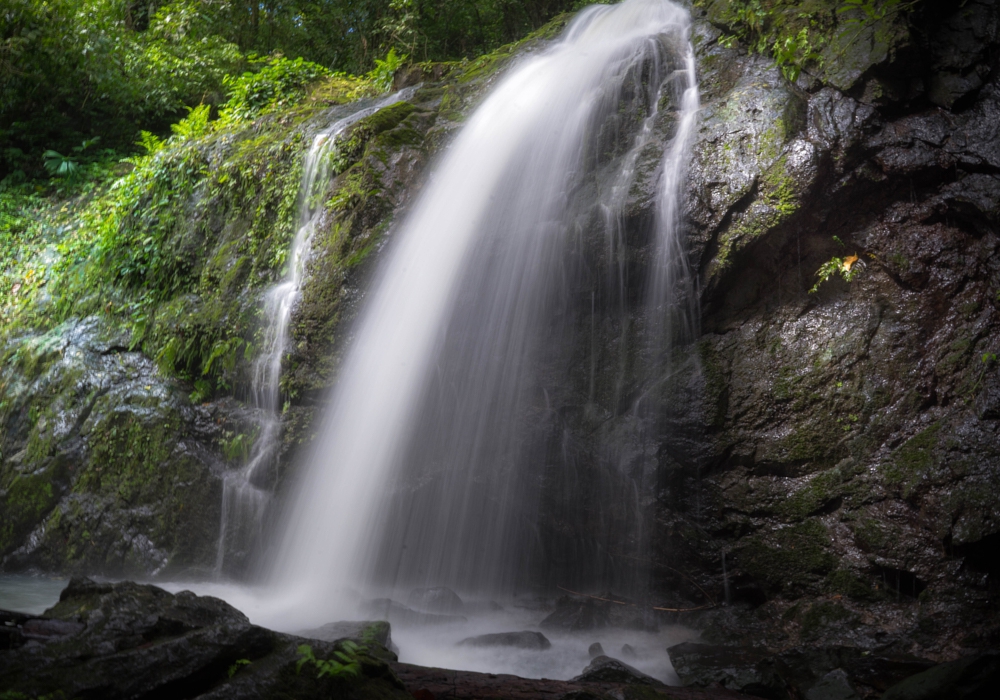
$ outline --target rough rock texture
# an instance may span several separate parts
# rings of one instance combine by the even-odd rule
[[[888,52],[845,81],[788,83],[767,60],[718,45],[718,30],[705,23],[697,28],[703,111],[687,195],[692,266],[700,273],[701,336],[685,351],[699,360],[674,381],[674,414],[660,434],[655,564],[662,591],[684,591],[688,602],[732,601],[737,606],[701,614],[710,640],[728,644],[750,633],[772,651],[800,644],[845,644],[941,659],[1000,644],[997,554],[1000,544],[1000,437],[997,432],[1000,334],[998,206],[1000,202],[1000,86],[997,81],[997,2],[980,2],[964,8],[929,2],[920,6]],[[836,276],[810,295],[822,262],[853,255],[861,267],[849,283]],[[935,90],[947,63],[951,75],[979,76],[949,102]],[[871,83],[912,86],[910,91],[872,91]]]
[[[92,569],[115,575],[156,574],[201,566],[213,558],[221,497],[220,474],[225,465],[217,453],[205,447],[219,437],[215,407],[192,406],[182,386],[161,374],[154,363],[140,353],[129,350],[127,337],[93,317],[64,323],[45,335],[22,343],[12,364],[1,369],[5,400],[0,471],[0,497],[4,514],[0,530],[0,551],[6,551],[5,568],[32,565],[51,570]]]
[[[562,700],[738,700],[747,696],[725,689],[708,689],[673,687],[615,682],[560,681],[545,679],[526,679],[504,674],[489,674],[422,667],[401,663],[392,665],[393,670],[416,700],[434,700],[439,697],[460,700],[528,700],[558,698]]]
[[[751,695],[772,698],[823,697],[822,693],[841,693],[830,697],[876,697],[901,681],[927,670],[933,663],[910,656],[870,652],[857,647],[807,647],[793,649],[780,654],[774,654],[761,647],[743,646],[717,646],[693,643],[684,643],[668,648],[673,668],[685,685],[699,687],[724,687]]]
[[[362,651],[351,654],[358,667],[358,675],[319,676],[311,662],[298,669],[299,645],[308,640],[252,626],[244,615],[220,600],[184,592],[172,595],[154,586],[131,583],[99,584],[87,579],[74,579],[61,595],[60,602],[41,617],[20,620],[20,639],[12,639],[11,649],[0,651],[0,688],[32,697],[62,692],[65,697],[136,698],[171,697],[242,698],[333,697],[358,698],[410,698],[387,664]],[[315,659],[335,658],[335,652],[353,653],[341,645],[314,640],[310,642]]]

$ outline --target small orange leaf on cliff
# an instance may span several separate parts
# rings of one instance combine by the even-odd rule
[[[845,272],[850,272],[851,268],[855,262],[859,260],[859,255],[852,255],[845,258],[842,265]]]

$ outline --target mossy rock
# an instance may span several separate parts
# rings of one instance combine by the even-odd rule
[[[830,537],[825,526],[818,519],[810,519],[803,523],[748,538],[738,546],[736,553],[738,564],[748,575],[776,593],[793,594],[817,587],[824,577],[836,567],[837,559],[830,548]]]

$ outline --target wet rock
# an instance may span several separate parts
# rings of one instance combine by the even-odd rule
[[[408,625],[429,624],[433,625],[440,624],[447,624],[467,621],[465,616],[428,613],[414,610],[388,598],[369,600],[361,605],[362,611],[369,615],[388,621],[393,624]]]
[[[128,339],[99,318],[69,321],[40,336],[19,339],[21,362],[0,367],[0,377],[6,404],[0,436],[0,507],[8,524],[0,534],[0,565],[7,570],[34,568],[75,571],[100,570],[109,575],[133,575],[206,569],[214,564],[218,533],[223,461],[218,454],[218,425],[201,406],[192,406],[182,384],[164,375],[150,359],[129,348]]]
[[[385,621],[343,621],[328,623],[318,628],[297,632],[298,636],[327,641],[336,641],[342,639],[349,639],[361,644],[373,641],[387,648],[391,646],[391,625]]]
[[[631,685],[663,686],[663,683],[616,659],[604,655],[594,658],[588,666],[584,669],[583,673],[571,680],[578,682],[596,682],[619,683]]]
[[[685,685],[704,687],[716,685],[763,697],[782,698],[836,698],[869,697],[881,693],[894,684],[928,668],[932,662],[907,655],[880,653],[853,647],[800,647],[775,654],[764,648],[716,646],[693,643],[685,643],[667,649],[675,670]]]
[[[717,686],[760,697],[781,698],[790,698],[788,687],[775,668],[773,657],[764,649],[749,647],[730,647],[706,645],[688,642],[673,646],[667,650],[675,671],[685,686],[706,687]]]
[[[432,613],[441,614],[460,614],[463,610],[463,600],[453,591],[446,587],[417,588],[409,594],[407,602],[410,607]]]
[[[806,700],[860,700],[859,695],[848,678],[847,673],[842,669],[836,669],[826,674],[807,690],[805,696]]]
[[[544,650],[551,648],[551,643],[542,633],[531,631],[492,633],[467,638],[457,643],[463,646],[484,647],[512,647],[526,649]]]
[[[436,698],[459,700],[551,700],[555,698],[566,700],[744,700],[746,696],[722,689],[677,688],[660,685],[648,685],[625,682],[581,681],[576,680],[566,681],[521,678],[510,675],[428,668],[403,663],[391,664],[394,671],[414,698],[418,700],[432,700]]]
[[[599,601],[575,599],[565,596],[557,601],[556,610],[541,621],[540,626],[544,629],[571,631],[584,631],[605,628],[608,624],[609,613],[606,606]]]
[[[602,645],[598,642],[593,642],[588,649],[588,653],[591,660],[599,656],[604,656],[604,651]]]
[[[965,658],[935,666],[919,674],[913,676],[888,689],[883,696],[883,700],[985,700],[996,697],[997,691],[1000,686],[1000,653],[995,652]]]
[[[622,645],[621,652],[622,656],[626,658],[636,658],[637,656],[636,650],[630,645],[626,643]]]
[[[69,697],[90,696],[110,699],[159,696],[168,697],[242,698],[313,697],[409,697],[387,664],[361,651],[353,656],[359,675],[320,678],[309,664],[298,671],[298,647],[305,640],[251,625],[244,615],[220,600],[184,592],[173,595],[156,587],[129,582],[101,584],[85,579],[73,579],[60,596],[60,601],[42,616],[26,618],[20,626],[27,641],[17,649],[0,652],[0,688],[31,696],[59,694]],[[354,653],[339,645],[313,640],[311,648],[316,659],[338,658],[335,653]]]

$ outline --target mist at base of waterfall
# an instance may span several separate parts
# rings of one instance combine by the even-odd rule
[[[595,642],[600,642],[605,655],[615,658],[669,685],[680,685],[666,651],[671,646],[698,637],[697,631],[678,625],[662,625],[654,632],[610,627],[578,632],[566,632],[540,628],[539,624],[553,609],[534,599],[500,601],[501,610],[493,609],[494,601],[466,600],[465,621],[406,624],[391,620],[391,637],[401,662],[429,667],[567,681],[581,674],[590,661],[589,647]],[[275,599],[272,589],[214,582],[159,582],[159,586],[173,593],[185,590],[222,599],[246,614],[252,623],[281,632],[299,634],[332,622],[374,620],[374,616],[364,614],[363,597],[344,594],[338,599],[354,601],[336,611],[322,612],[297,605],[297,601]],[[480,647],[460,644],[463,640],[485,634],[539,630],[552,644],[544,650],[498,646]],[[627,644],[634,650],[634,655],[622,653],[622,647]]]

